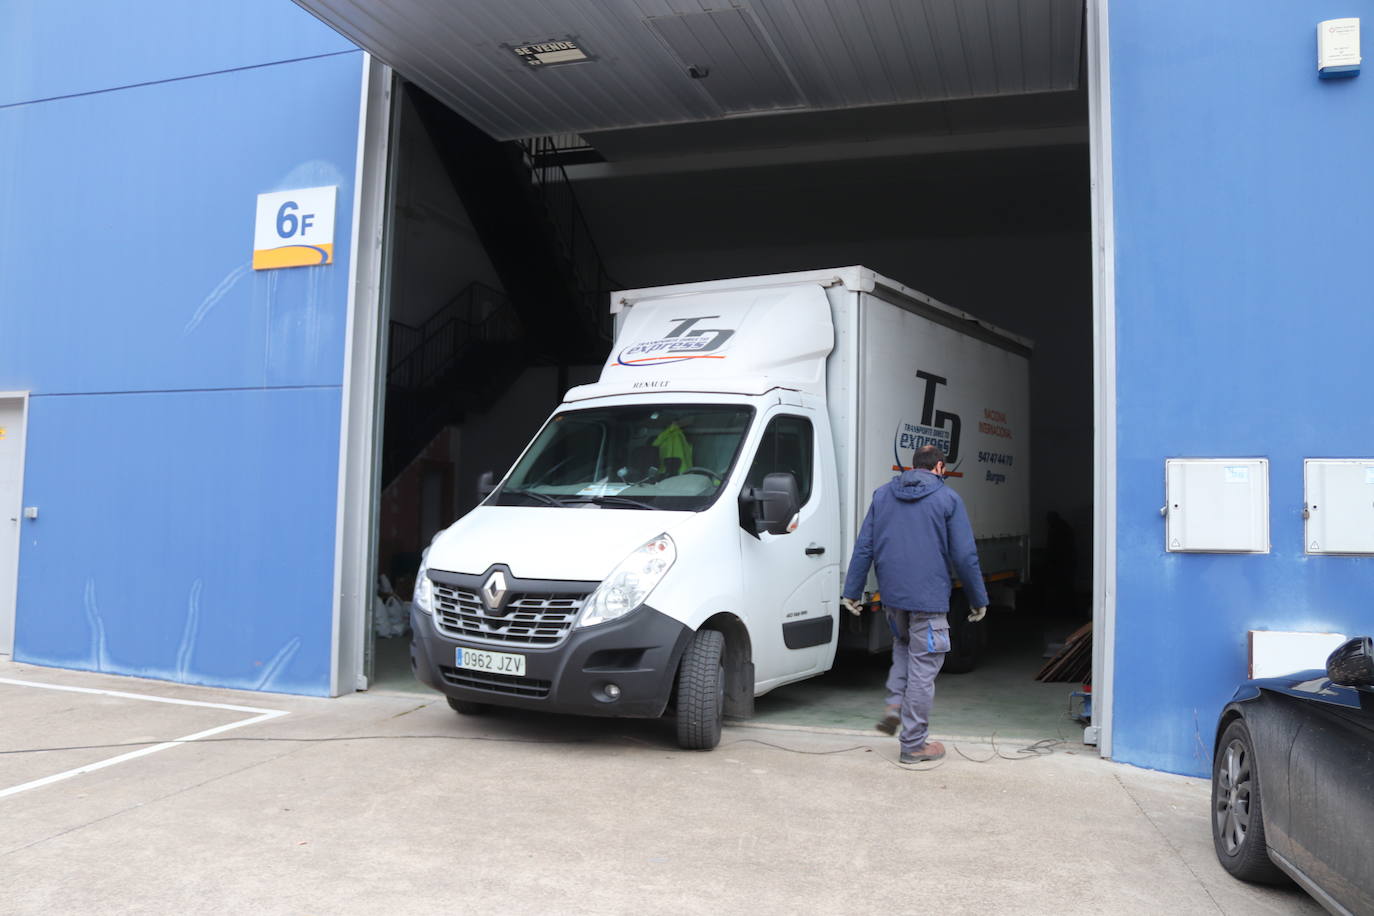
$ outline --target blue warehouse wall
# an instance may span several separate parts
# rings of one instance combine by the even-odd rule
[[[34,0],[7,4],[0,56],[0,388],[31,391],[24,499],[41,517],[24,522],[15,643],[16,660],[235,687],[324,695],[330,688],[334,530],[349,249],[362,53],[292,4],[275,0],[213,5],[147,0],[116,5]],[[250,269],[257,193],[321,185],[338,185],[334,265],[259,272]]]
[[[1247,670],[1246,630],[1263,628],[1374,633],[1374,558],[1305,557],[1302,544],[1303,457],[1367,457],[1374,453],[1368,402],[1374,329],[1374,259],[1368,255],[1374,178],[1369,160],[1374,144],[1374,73],[1343,81],[1320,81],[1315,71],[1316,22],[1359,12],[1335,0],[1280,0],[1265,4],[1218,0],[1202,16],[1195,2],[1111,2],[1110,7],[1118,341],[1118,583],[1114,757],[1125,762],[1198,776],[1208,773],[1216,716]],[[1166,554],[1162,520],[1164,460],[1172,456],[1270,458],[1272,552],[1253,556]]]

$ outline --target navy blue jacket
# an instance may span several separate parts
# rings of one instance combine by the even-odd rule
[[[907,471],[876,490],[853,549],[842,596],[860,600],[871,566],[876,562],[878,585],[884,606],[901,610],[947,613],[952,585],[950,570],[951,565],[963,585],[971,608],[987,606],[988,596],[978,560],[974,536],[962,499],[932,471],[917,469]]]

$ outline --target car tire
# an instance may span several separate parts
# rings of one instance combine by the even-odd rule
[[[951,594],[948,618],[950,641],[950,650],[946,655],[941,671],[947,673],[967,673],[973,671],[978,665],[984,640],[984,631],[986,620],[974,623],[968,620],[970,610],[964,589],[957,589]]]
[[[709,750],[719,745],[723,714],[725,681],[723,663],[724,636],[720,631],[700,630],[693,635],[684,652],[679,668],[677,679],[676,726],[678,743],[684,750]]]
[[[447,699],[448,704],[453,710],[461,715],[470,716],[487,714],[491,708],[488,704],[459,700],[449,697]]]
[[[1233,876],[1243,881],[1268,884],[1286,883],[1287,877],[1269,858],[1264,829],[1261,792],[1253,741],[1244,720],[1237,718],[1228,725],[1217,745],[1212,774],[1211,812],[1212,834],[1215,852],[1222,866]]]

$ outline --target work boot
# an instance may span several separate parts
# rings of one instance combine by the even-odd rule
[[[894,735],[900,726],[900,718],[899,713],[900,707],[888,706],[886,714],[883,719],[876,723],[875,728],[880,731],[888,735]]]
[[[945,756],[945,749],[942,743],[928,740],[925,744],[910,752],[902,751],[898,761],[903,764],[913,764],[938,760]]]

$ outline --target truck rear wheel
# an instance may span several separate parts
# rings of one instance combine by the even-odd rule
[[[968,620],[970,610],[965,592],[961,587],[951,594],[948,618],[951,648],[947,654],[941,671],[949,673],[966,673],[975,669],[980,659],[984,636],[984,628],[986,620],[975,623]]]
[[[723,713],[725,678],[722,660],[724,645],[724,634],[713,630],[699,630],[693,636],[683,654],[677,677],[677,702],[676,706],[678,743],[683,749],[706,750],[716,747],[720,741]]]

